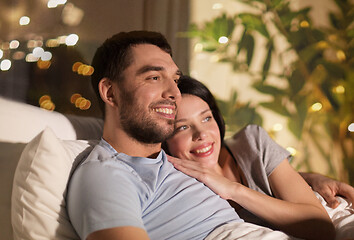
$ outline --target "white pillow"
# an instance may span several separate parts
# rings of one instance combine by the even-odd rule
[[[99,141],[69,140],[62,140],[58,139],[50,128],[46,128],[30,142],[26,146],[22,154],[16,169],[13,185],[11,204],[11,218],[14,234],[14,239],[79,239],[70,222],[67,214],[65,197],[68,180],[74,167],[91,151],[93,147]]]

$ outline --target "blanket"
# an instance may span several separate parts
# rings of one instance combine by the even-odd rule
[[[272,229],[245,222],[241,223],[237,222],[235,223],[229,223],[221,226],[217,228],[211,233],[208,236],[205,240],[252,240],[256,239],[269,240],[294,240],[299,239],[278,231],[272,230]],[[330,208],[325,201],[319,194],[315,192],[316,195],[326,210],[328,214],[332,220],[336,230],[336,240],[343,240],[354,239],[354,209],[352,203],[341,197],[337,197],[337,199],[340,203],[338,207],[334,209]]]

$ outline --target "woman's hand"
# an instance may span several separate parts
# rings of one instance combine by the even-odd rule
[[[203,165],[203,163],[198,162],[190,160],[181,159],[170,156],[168,156],[168,160],[173,164],[176,169],[198,180],[203,183],[207,186],[213,191],[217,194],[224,199],[231,199],[232,189],[241,186],[239,183],[231,181],[222,175],[221,169],[219,165],[216,165],[214,169],[209,166]]]
[[[341,196],[347,199],[354,204],[354,188],[346,183],[338,181],[316,173],[300,173],[301,175],[312,188],[312,189],[320,194],[325,200],[331,208],[335,208],[340,204],[335,197],[337,196]]]

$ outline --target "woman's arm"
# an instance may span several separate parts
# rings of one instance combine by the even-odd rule
[[[347,199],[354,204],[354,188],[346,183],[338,181],[316,173],[312,173],[298,172],[312,188],[312,189],[320,194],[326,201],[331,208],[336,208],[339,204],[335,197],[337,196],[341,196]]]
[[[297,172],[293,170],[287,160],[282,161],[269,177],[270,184],[276,198],[260,193],[236,182],[231,181],[219,174],[213,169],[208,168],[199,163],[187,160],[182,160],[174,158],[169,158],[177,169],[197,179],[205,184],[224,199],[233,200],[244,208],[261,218],[267,221],[279,229],[293,236],[308,239],[334,239],[335,233],[334,227],[326,212],[310,188]]]

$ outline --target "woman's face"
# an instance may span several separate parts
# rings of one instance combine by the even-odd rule
[[[220,132],[217,124],[207,103],[197,96],[187,94],[183,94],[181,103],[179,105],[177,113],[175,128],[175,133],[167,142],[170,153],[174,156],[179,158],[192,160],[212,165],[217,163],[221,145]]]

